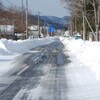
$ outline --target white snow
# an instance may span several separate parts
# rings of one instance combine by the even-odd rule
[[[78,40],[72,39],[60,38],[63,43],[64,43],[65,47],[66,50],[69,51],[69,56],[72,56],[75,60],[75,56],[77,58],[76,61],[77,62],[81,62],[82,67],[83,65],[89,67],[95,74],[97,79],[100,79],[100,42],[95,42],[85,41],[84,43],[84,41],[80,39]]]
[[[100,62],[100,42],[92,42],[88,41],[84,42],[84,41],[80,39],[81,40],[70,39],[64,38],[60,38],[60,39],[66,47],[64,48],[68,51],[66,52],[71,56],[75,56],[79,62],[80,61],[83,64],[87,66],[94,72],[95,72],[97,79],[99,79],[100,77],[100,66],[99,68]],[[29,51],[31,49],[41,45],[47,44],[55,40],[55,36],[54,38],[45,38],[41,39],[25,40],[20,40],[16,41],[4,39],[0,39],[0,76],[4,74],[9,70],[12,68],[13,68],[14,65],[12,65],[12,61],[17,55],[22,54]]]
[[[11,40],[1,39],[0,42],[2,45],[1,47],[0,45],[0,48],[8,51],[12,53],[12,54],[19,53],[17,54],[22,53],[20,54],[27,52],[31,49],[41,45],[47,44],[55,40],[53,39],[55,38],[47,38],[43,39],[36,39],[32,40],[34,39],[25,40],[21,40],[15,41]],[[5,53],[1,54],[4,55],[5,55]]]
[[[88,97],[95,98],[95,96],[99,96],[99,92],[100,88],[99,84],[100,84],[100,46],[100,42],[96,42],[84,41],[80,39],[79,40],[71,39],[71,38],[69,39],[60,37],[61,42],[63,43],[65,47],[64,50],[65,54],[69,56],[69,58],[68,59],[72,61],[66,65],[66,71],[67,83],[69,87],[67,90],[68,91],[66,95],[66,96],[72,100],[84,100],[89,100]],[[15,58],[21,54],[28,52],[31,49],[41,45],[47,44],[52,42],[56,40],[58,38],[56,37],[52,38],[48,37],[50,38],[37,39],[21,40],[16,41],[4,39],[0,39],[0,83],[6,83],[5,81],[8,79],[9,84],[15,77],[11,77],[11,80],[9,76],[9,71],[11,72],[10,70],[16,67],[14,61]],[[43,90],[41,86],[39,85],[37,88],[27,92],[29,94],[29,98],[31,98],[33,97],[37,99],[39,97],[36,97],[42,94],[39,94],[41,90]],[[62,56],[61,52],[59,52],[57,58],[57,64],[63,64],[64,62],[64,60],[62,58],[61,60]],[[19,98],[23,96],[22,95],[21,92],[26,93],[26,91],[25,89],[19,92],[15,98],[16,99],[21,99]],[[21,70],[18,74],[22,73],[22,72],[28,68],[28,66],[25,67],[25,68]],[[85,87],[85,85],[87,86],[86,89],[80,87],[84,85]],[[61,50],[62,46],[58,46],[59,51]],[[35,60],[36,60],[40,59],[36,56]],[[47,73],[47,69],[46,70],[42,69],[43,70]],[[84,96],[84,98],[82,99],[81,96]],[[48,68],[48,67],[45,66],[45,68]],[[7,77],[7,78],[5,76],[4,78],[5,74]],[[91,93],[92,90],[93,95]],[[0,89],[2,87],[1,85]],[[18,68],[14,69],[15,70]],[[75,85],[77,84],[78,86]],[[90,96],[92,95],[92,97]],[[45,91],[44,92],[45,94]]]
[[[15,65],[13,62],[14,62],[14,58],[19,55],[29,51],[31,51],[29,50],[38,46],[50,43],[54,41],[56,37],[53,38],[49,38],[41,39],[35,39],[21,40],[16,41],[4,39],[0,39],[0,76],[4,75],[5,74],[9,72],[7,71],[9,71],[16,66]]]
[[[80,98],[78,98],[78,94],[79,95],[84,95],[85,98],[89,92],[90,94],[90,91],[93,91],[99,88],[100,78],[100,42],[96,42],[84,41],[80,39],[79,40],[71,39],[64,38],[60,37],[61,42],[63,43],[65,47],[64,51],[66,55],[69,55],[69,59],[71,60],[71,63],[68,64],[66,68],[68,68],[66,71],[66,73],[71,73],[66,75],[66,76],[69,81],[67,83],[73,87],[73,90],[71,92],[71,88],[67,95],[67,97],[74,99],[70,94],[77,95],[76,99],[75,100],[80,100]],[[15,67],[15,63],[13,63],[13,61],[15,58],[17,56],[26,52],[31,51],[29,50],[38,46],[50,43],[56,40],[56,37],[52,38],[48,37],[50,38],[37,39],[29,40],[21,40],[15,41],[11,40],[3,39],[0,40],[0,83],[3,81],[2,76],[8,75],[6,76],[10,77],[9,76],[8,72]],[[90,87],[87,87],[87,90],[83,89],[81,90],[83,94],[78,90],[80,89],[76,89],[77,87],[74,86],[75,81],[78,84],[83,85],[92,83],[91,84],[91,88],[93,84],[93,90],[89,89]],[[62,59],[62,62],[60,59],[62,56],[60,53],[57,58],[58,60],[57,64],[62,64],[64,63]],[[38,86],[36,90],[32,90],[30,94],[30,96],[33,95],[33,92],[37,92],[38,89],[40,89],[42,88]],[[26,68],[20,71],[19,75],[22,71],[27,69],[27,67],[24,67]],[[95,91],[95,96],[98,92],[99,91]],[[37,58],[34,60],[38,60],[38,56]],[[60,50],[61,47],[57,48]],[[87,100],[89,99],[85,99],[83,100]],[[72,82],[73,80],[73,83],[69,83]],[[60,61],[61,63],[58,62]],[[73,91],[74,90],[75,88],[75,91]],[[34,94],[37,95],[39,94]],[[69,76],[67,75],[71,75]],[[91,78],[92,76],[92,80]],[[71,74],[72,73],[74,74]]]
[[[4,33],[9,34],[13,34],[14,32],[14,26],[12,25],[0,25],[0,30],[2,34],[6,34]]]

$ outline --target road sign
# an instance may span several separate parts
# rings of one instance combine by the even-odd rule
[[[49,27],[49,32],[54,32],[55,31],[55,27]]]

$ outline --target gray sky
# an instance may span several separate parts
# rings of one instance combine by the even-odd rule
[[[37,12],[41,12],[41,15],[45,16],[43,15],[52,16],[56,16],[60,17],[67,16],[69,15],[69,11],[64,8],[64,4],[61,3],[60,0],[28,0],[29,2],[29,9],[32,13],[33,14],[37,14]],[[1,0],[5,6],[9,6],[14,5],[12,6],[17,6],[21,7],[22,3],[22,0]],[[23,0],[24,2],[27,0]],[[24,4],[25,6],[25,3]]]

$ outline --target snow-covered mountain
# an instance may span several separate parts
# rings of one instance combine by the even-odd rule
[[[61,28],[65,26],[65,25],[69,23],[70,17],[71,16],[65,16],[61,18],[53,16],[40,16],[40,18],[44,20],[44,21],[50,25],[56,26],[57,28]]]
[[[54,16],[40,16],[40,20],[45,22],[45,25],[49,26],[53,26],[58,29],[62,29],[63,28],[68,24],[70,20],[70,16],[65,16],[61,18]],[[30,18],[32,19],[35,24],[37,24],[38,16],[39,15],[31,15]]]
[[[41,18],[42,18],[46,21],[48,22],[52,22],[65,25],[66,24],[69,22],[70,17],[69,16],[65,16],[61,18],[53,16],[41,16]]]

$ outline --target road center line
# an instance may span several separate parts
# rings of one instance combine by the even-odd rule
[[[15,75],[20,75],[22,73],[28,68],[30,67],[28,66],[27,66],[24,68]]]

